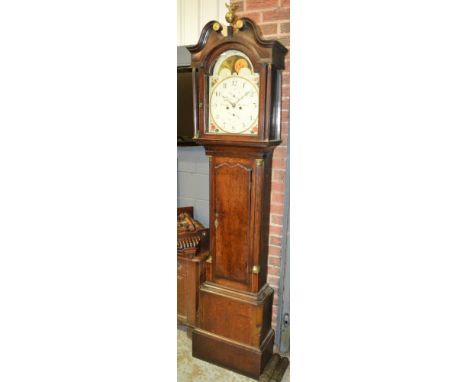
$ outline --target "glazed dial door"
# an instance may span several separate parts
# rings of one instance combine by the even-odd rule
[[[257,135],[258,131],[259,97],[259,75],[253,71],[253,67],[249,59],[244,53],[234,50],[229,50],[221,54],[215,65],[213,74],[209,79],[209,118],[208,122],[207,133],[216,134]]]

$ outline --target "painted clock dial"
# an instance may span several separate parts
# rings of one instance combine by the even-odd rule
[[[214,67],[213,73],[209,79],[209,119],[207,132],[213,134],[223,134],[256,135],[258,131],[259,97],[259,75],[253,71],[253,67],[248,57],[242,52],[235,50],[228,50],[220,55]]]

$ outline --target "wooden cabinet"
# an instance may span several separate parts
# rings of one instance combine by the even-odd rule
[[[196,323],[199,300],[199,289],[200,285],[205,279],[205,272],[206,262],[209,257],[209,231],[198,222],[193,219],[193,207],[186,207],[184,208],[178,208],[178,233],[177,276],[177,320],[178,324],[186,325],[190,328],[194,328]]]
[[[196,314],[199,302],[199,298],[198,298],[200,283],[204,281],[205,275],[205,262],[208,256],[208,253],[202,254],[204,255],[192,257],[180,255],[177,256],[177,318],[178,324],[186,325],[192,328],[195,327],[196,321]]]

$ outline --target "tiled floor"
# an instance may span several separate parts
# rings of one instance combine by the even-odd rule
[[[177,330],[177,336],[178,340],[177,377],[177,382],[252,382],[256,380],[241,375],[228,370],[194,358],[191,355],[191,341],[184,330]],[[289,367],[282,379],[282,382],[289,382]]]

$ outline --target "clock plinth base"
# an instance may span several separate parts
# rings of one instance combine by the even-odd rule
[[[272,328],[259,348],[244,345],[226,338],[198,329],[194,329],[192,337],[192,348],[193,356],[200,359],[217,365],[247,376],[251,378],[258,379],[273,354],[274,336],[274,332]]]
[[[253,378],[258,378],[269,360],[273,352],[274,332],[271,327],[272,306],[274,290],[266,283],[260,291],[255,293],[235,290],[210,282],[205,282],[200,288],[199,322],[192,336],[192,352],[193,356],[229,369]]]

